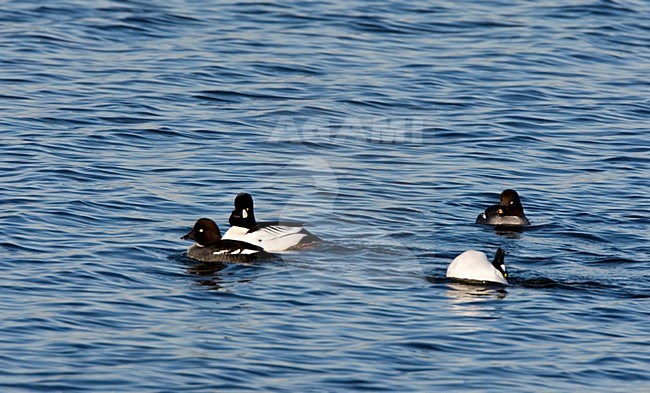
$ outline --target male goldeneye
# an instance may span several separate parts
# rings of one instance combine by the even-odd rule
[[[235,208],[230,216],[229,221],[231,228],[224,234],[223,239],[230,239],[243,241],[260,246],[267,251],[274,252],[283,251],[312,243],[320,239],[305,229],[302,223],[294,222],[282,222],[278,221],[268,222],[256,222],[254,214],[253,199],[251,195],[247,193],[239,193],[234,202]]]
[[[525,215],[518,193],[514,190],[510,189],[505,189],[500,195],[500,204],[488,207],[483,213],[479,214],[476,220],[477,224],[493,225],[500,226],[523,226],[531,224]]]
[[[261,247],[237,240],[222,240],[220,231],[216,223],[210,219],[206,218],[201,218],[195,224],[192,230],[187,234],[181,237],[181,239],[190,239],[197,242],[188,248],[187,253],[189,257],[205,262],[249,262],[259,259],[274,259],[278,257],[263,250]]]
[[[447,277],[456,279],[476,281],[493,282],[504,284],[508,284],[506,267],[504,261],[504,252],[500,247],[496,253],[494,260],[490,262],[485,253],[474,250],[469,250],[464,252],[458,256],[452,261],[447,270]]]

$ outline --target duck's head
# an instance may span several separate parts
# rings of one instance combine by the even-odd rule
[[[516,216],[524,216],[523,207],[521,203],[520,198],[518,194],[515,190],[511,189],[505,189],[500,195],[500,207],[498,211],[499,215]]]
[[[212,220],[208,218],[202,218],[197,220],[194,226],[190,232],[180,238],[184,240],[189,239],[193,240],[197,243],[202,246],[208,246],[220,240],[221,240],[221,234],[219,229],[216,223]]]
[[[504,278],[508,278],[508,274],[506,268],[504,260],[505,254],[504,250],[500,248],[498,248],[496,252],[495,256],[492,262],[492,265],[502,274]]]
[[[232,212],[229,221],[230,225],[248,228],[252,228],[256,223],[254,213],[253,199],[251,195],[247,193],[239,193],[234,202],[235,208]]]

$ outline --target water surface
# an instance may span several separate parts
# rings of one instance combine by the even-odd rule
[[[0,164],[1,280],[0,289],[0,386],[9,391],[333,391],[356,390],[393,391],[645,391],[650,379],[648,319],[650,188],[648,3],[641,1],[523,2],[480,1],[447,2],[295,1],[283,2],[147,1],[3,1],[0,10]],[[218,266],[198,265],[183,255],[188,244],[179,239],[200,216],[213,217],[225,231],[235,194],[250,191],[256,199],[258,219],[300,219],[327,243],[283,256],[283,262]],[[498,247],[504,248],[512,285],[506,288],[457,284],[444,279],[447,264],[460,252],[474,247],[492,256]],[[506,188],[518,189],[533,227],[523,231],[505,232],[474,225],[474,218]]]

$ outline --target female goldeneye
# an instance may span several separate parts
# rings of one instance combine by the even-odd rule
[[[195,224],[192,230],[187,234],[181,237],[181,239],[190,239],[197,242],[188,248],[187,253],[189,257],[205,262],[249,262],[260,259],[274,259],[278,257],[265,251],[260,247],[242,241],[232,240],[222,240],[220,231],[216,223],[210,219],[206,218],[201,218]]]
[[[464,252],[458,256],[452,261],[447,270],[447,277],[464,280],[491,282],[503,284],[508,284],[507,278],[508,276],[504,262],[504,252],[500,247],[496,253],[494,260],[490,262],[485,253],[474,250],[469,250]]]
[[[510,189],[505,189],[500,195],[500,204],[488,207],[483,213],[479,214],[476,220],[477,224],[504,226],[523,226],[531,224],[525,215],[518,193],[514,190]]]
[[[232,212],[229,221],[231,228],[224,234],[223,239],[230,239],[243,241],[260,246],[265,250],[271,252],[283,251],[309,244],[321,240],[305,229],[302,223],[294,222],[281,222],[277,221],[269,222],[256,222],[254,214],[253,199],[251,195],[247,193],[239,193],[235,199],[234,204],[235,208]]]

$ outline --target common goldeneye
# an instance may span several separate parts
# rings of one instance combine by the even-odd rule
[[[504,284],[508,284],[506,267],[504,261],[504,251],[499,247],[493,261],[489,261],[485,253],[474,250],[468,250],[459,255],[452,261],[447,270],[447,277],[456,279],[473,281],[494,282]]]
[[[518,194],[515,190],[507,189],[500,194],[500,204],[490,206],[482,213],[477,216],[476,223],[479,224],[501,226],[523,226],[530,225],[529,221],[526,217]]]
[[[302,223],[294,222],[282,222],[278,221],[266,222],[256,222],[254,214],[253,197],[247,193],[239,193],[235,199],[234,204],[235,208],[232,212],[229,221],[231,228],[224,234],[223,239],[229,239],[238,240],[257,245],[270,252],[278,252],[300,247],[321,240],[305,229]]]
[[[206,218],[200,218],[195,224],[192,230],[187,234],[181,237],[181,239],[190,239],[197,242],[188,248],[187,253],[189,257],[205,262],[249,262],[260,259],[276,259],[276,256],[267,252],[261,247],[237,240],[225,240],[221,238],[220,230],[217,225],[213,220]]]

